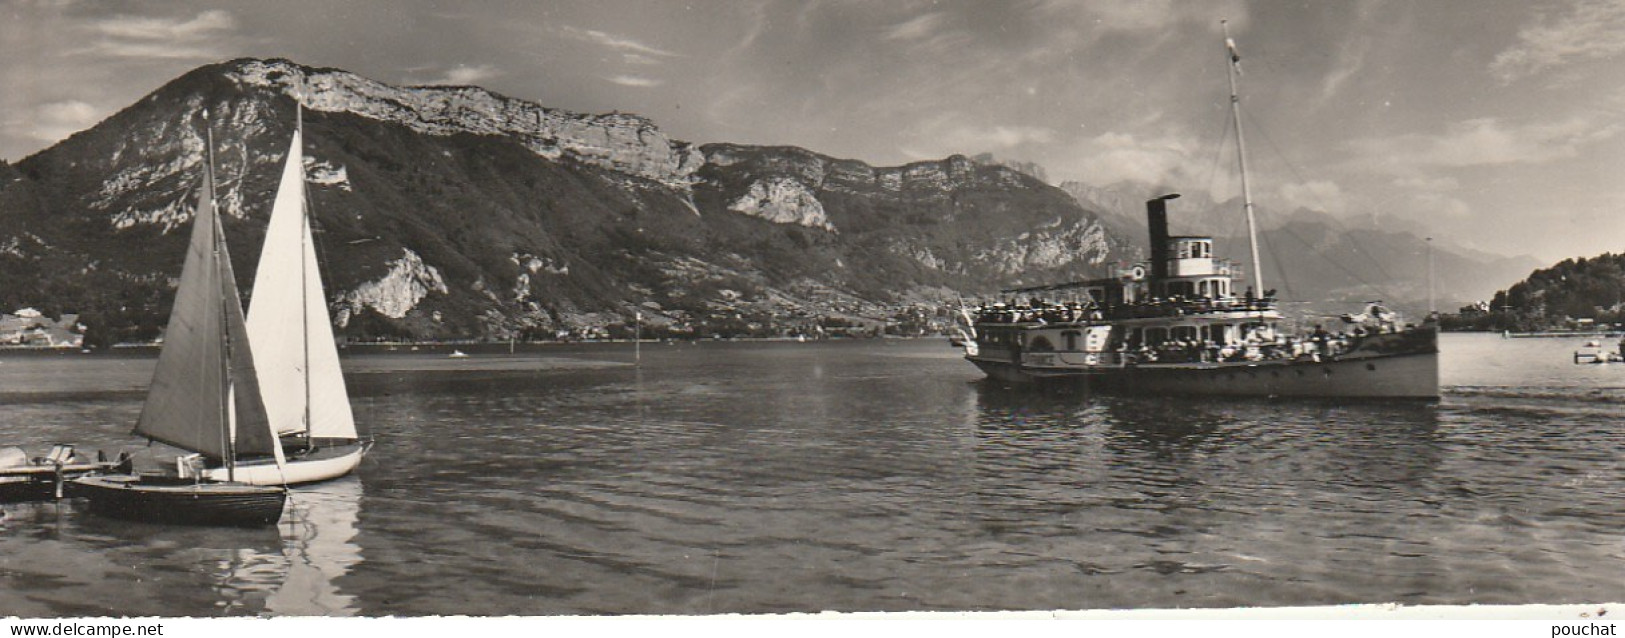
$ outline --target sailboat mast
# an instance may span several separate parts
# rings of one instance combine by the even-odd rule
[[[312,396],[311,385],[310,344],[308,286],[307,260],[303,257],[310,248],[305,242],[310,235],[309,208],[303,178],[303,166],[301,160],[299,188],[300,194],[299,198],[302,229],[300,236],[300,250],[301,340],[303,352],[304,410],[304,423],[307,443],[312,436],[311,409]],[[302,91],[300,96],[296,97],[296,138],[302,146]]]
[[[215,295],[220,301],[217,316],[221,325],[223,356],[219,358],[221,381],[226,391],[221,393],[220,410],[221,433],[228,480],[235,481],[235,439],[233,435],[232,412],[231,408],[233,400],[231,373],[231,345],[228,313],[225,305],[229,301],[216,291]],[[208,183],[207,192],[211,199],[206,205],[210,228],[212,265],[217,275],[221,274],[220,223],[214,201],[213,185],[214,163],[212,124],[205,109],[203,114],[205,127],[206,147],[205,179]]]
[[[1250,245],[1253,289],[1257,294],[1262,295],[1263,290],[1255,214],[1247,173],[1247,159],[1237,85],[1240,57],[1233,40],[1229,37],[1227,20],[1221,20],[1227,50],[1231,109],[1237,136],[1237,147],[1242,191]]]

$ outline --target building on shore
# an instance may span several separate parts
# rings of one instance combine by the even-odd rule
[[[78,323],[78,315],[69,313],[54,320],[33,308],[23,308],[12,314],[0,313],[0,346],[77,348],[82,347],[84,327]]]

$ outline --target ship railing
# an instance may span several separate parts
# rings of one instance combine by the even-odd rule
[[[1081,323],[1093,321],[1209,314],[1225,312],[1261,313],[1278,309],[1274,298],[1251,299],[1239,298],[1209,299],[1191,299],[1175,298],[1154,300],[1130,304],[1038,304],[1021,306],[1009,305],[983,306],[976,311],[975,318],[976,323],[1017,324],[1038,324]]]
[[[1043,302],[1027,305],[982,305],[975,314],[976,323],[1015,323],[1045,325],[1049,323],[1084,323],[1088,321],[1119,320],[1127,318],[1178,317],[1185,315],[1209,315],[1221,312],[1241,312],[1262,313],[1277,309],[1276,300],[1269,296],[1261,299],[1185,299],[1154,299],[1134,304],[1047,304]]]
[[[1261,313],[1277,309],[1275,299],[1198,299],[1194,300],[1173,299],[1169,300],[1154,300],[1142,303],[1113,307],[1105,315],[1111,319],[1149,318],[1237,312]]]

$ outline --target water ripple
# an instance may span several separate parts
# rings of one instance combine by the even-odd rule
[[[636,367],[629,348],[581,346],[450,360],[440,354],[346,358],[358,419],[379,438],[354,484],[335,484],[333,493],[295,493],[291,524],[267,533],[116,526],[65,506],[7,506],[0,522],[0,608],[27,615],[579,614],[1254,606],[1385,602],[1471,604],[1618,600],[1625,515],[1625,437],[1616,418],[1625,404],[1625,371],[1575,367],[1540,343],[1448,335],[1443,366],[1448,394],[1438,403],[1137,398],[1009,392],[988,383],[939,343],[703,344],[644,348]],[[10,361],[0,373],[0,420],[22,441],[72,440],[91,446],[126,447],[151,362],[137,359],[96,371],[72,357],[39,361],[37,374],[19,379]]]

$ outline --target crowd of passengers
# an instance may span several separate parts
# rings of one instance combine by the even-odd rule
[[[1261,331],[1256,331],[1241,344],[1220,344],[1210,341],[1184,340],[1178,339],[1165,341],[1158,344],[1137,344],[1125,341],[1116,349],[1122,363],[1241,362],[1286,359],[1306,359],[1318,361],[1324,358],[1333,358],[1353,350],[1367,336],[1397,331],[1398,327],[1390,322],[1379,322],[1376,326],[1354,325],[1349,331],[1329,332],[1320,324],[1309,335],[1300,337],[1277,336],[1272,339]]]
[[[1035,298],[1023,303],[1014,300],[982,305],[976,310],[976,321],[988,323],[1071,323],[1109,319],[1139,318],[1237,311],[1261,312],[1275,307],[1274,289],[1268,290],[1263,297],[1254,297],[1250,288],[1242,298],[1219,298],[1200,297],[1193,299],[1177,296],[1168,299],[1156,298],[1140,303],[1115,305],[1090,301],[1056,302]]]
[[[1122,363],[1240,362],[1303,358],[1318,361],[1324,358],[1332,358],[1354,350],[1365,337],[1401,330],[1396,316],[1374,303],[1365,314],[1343,316],[1344,330],[1333,333],[1318,323],[1310,334],[1299,336],[1273,335],[1265,329],[1253,329],[1240,344],[1227,344],[1189,339],[1172,339],[1153,344],[1122,339],[1113,349]],[[1068,323],[1122,317],[1111,313],[1111,307],[1084,302],[1053,303],[1034,298],[1029,304],[999,303],[983,306],[978,313],[978,320],[999,323]],[[1250,293],[1239,300],[1218,300],[1202,299],[1191,302],[1179,298],[1129,306],[1149,313],[1159,308],[1180,307],[1193,304],[1208,311],[1241,309],[1262,310],[1274,303],[1272,290],[1262,299],[1255,299]],[[1171,313],[1158,314],[1137,314],[1128,316],[1166,316]]]

